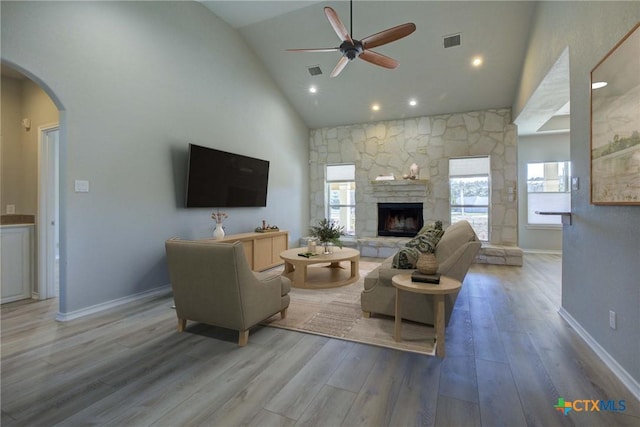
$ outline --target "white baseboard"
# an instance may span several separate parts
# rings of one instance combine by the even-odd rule
[[[562,255],[562,250],[553,250],[533,249],[523,249],[523,253],[538,254],[545,254]]]
[[[58,312],[56,315],[56,320],[64,322],[72,320],[89,315],[97,313],[131,302],[146,298],[150,298],[167,294],[171,292],[171,285],[166,285],[160,287],[136,294],[102,303],[78,310],[66,313]]]
[[[639,401],[640,399],[640,383],[633,378],[587,331],[561,306],[558,313],[568,323],[607,366],[613,373],[629,390]]]

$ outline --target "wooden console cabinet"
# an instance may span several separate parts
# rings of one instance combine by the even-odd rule
[[[288,231],[279,230],[281,231],[268,232],[264,233],[254,232],[231,235],[226,236],[217,242],[233,242],[238,241],[242,242],[249,265],[253,271],[263,271],[282,264],[285,262],[278,256],[281,252],[287,250],[289,242]]]

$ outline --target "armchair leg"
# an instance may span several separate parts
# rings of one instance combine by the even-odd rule
[[[287,308],[284,308],[284,309],[280,311],[281,318],[284,319],[287,317]]]
[[[248,343],[249,331],[249,330],[243,330],[239,331],[239,335],[238,344],[240,347],[244,346]]]
[[[178,323],[177,328],[178,332],[182,332],[185,330],[186,326],[187,319],[184,319],[178,318]]]

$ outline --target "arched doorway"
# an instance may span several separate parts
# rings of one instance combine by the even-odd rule
[[[0,69],[3,88],[14,88],[8,92],[3,90],[2,109],[21,120],[9,120],[3,123],[3,131],[2,148],[4,153],[10,153],[11,159],[5,159],[19,165],[16,169],[20,172],[2,172],[3,190],[8,189],[2,201],[2,212],[5,213],[5,205],[12,206],[11,210],[17,214],[23,214],[34,219],[36,233],[32,240],[33,246],[30,254],[31,260],[31,283],[29,297],[36,299],[63,298],[64,281],[60,280],[62,268],[59,267],[64,265],[63,236],[60,218],[63,205],[60,201],[60,161],[61,146],[64,142],[61,131],[61,104],[44,83],[27,71],[14,65],[3,62]],[[10,130],[17,126],[16,132]]]

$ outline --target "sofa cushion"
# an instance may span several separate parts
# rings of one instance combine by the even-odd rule
[[[476,235],[473,229],[467,221],[460,221],[449,226],[445,231],[436,248],[438,259],[441,260],[447,259],[451,255],[459,248],[467,242],[478,240]]]

